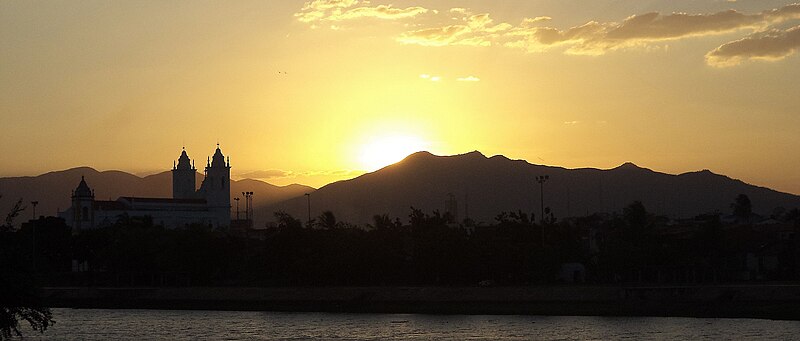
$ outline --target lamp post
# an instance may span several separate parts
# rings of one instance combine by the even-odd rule
[[[540,175],[535,177],[535,179],[540,185],[540,214],[541,232],[541,236],[542,244],[544,244],[544,205],[543,188],[543,184],[549,179],[549,175]]]
[[[36,252],[36,222],[32,222],[32,235],[33,257],[33,271],[35,275],[37,271],[36,257],[37,259]],[[37,219],[36,218],[36,206],[38,205],[38,201],[31,201],[31,203],[33,210],[33,220]]]
[[[245,206],[246,220],[249,220],[248,221],[252,219],[251,211],[252,205],[252,197],[254,193],[255,192],[249,191],[247,192],[242,192],[242,194],[245,198]],[[237,220],[238,218],[238,198],[234,198],[237,202]]]
[[[543,184],[549,179],[549,175],[540,175],[542,176],[537,176],[535,177],[536,181],[540,184],[540,214],[541,214],[540,218],[540,222],[544,222],[544,209]]]
[[[245,202],[246,208],[245,206],[246,211],[245,212],[245,217],[247,221],[249,218],[249,212],[247,208],[247,200],[248,202],[247,196],[247,192],[242,192],[242,196],[245,198]]]
[[[249,215],[249,219],[252,220],[253,220],[253,215],[254,215],[252,203],[253,197],[254,192],[250,191],[251,192],[246,192],[248,193],[247,204],[248,210],[250,211]]]
[[[308,216],[307,225],[310,229],[311,223],[311,206],[310,197],[310,193],[306,193],[304,194],[307,198]]]
[[[240,217],[239,214],[239,202],[240,198],[239,197],[235,197],[234,199],[236,203],[236,220],[238,221]]]

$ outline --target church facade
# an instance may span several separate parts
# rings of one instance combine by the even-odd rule
[[[199,189],[195,188],[197,170],[184,149],[172,170],[172,198],[121,197],[113,201],[95,200],[94,192],[83,177],[72,195],[72,202],[70,208],[58,214],[76,233],[83,229],[91,229],[113,225],[121,217],[151,217],[155,225],[160,225],[166,228],[179,228],[194,224],[200,224],[218,228],[230,226],[230,159],[226,159],[218,145],[214,155],[208,159],[204,174],[204,178]]]

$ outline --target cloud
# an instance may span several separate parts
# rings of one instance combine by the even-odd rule
[[[312,1],[306,2],[299,12],[294,14],[301,22],[311,22],[321,20],[325,17],[327,12],[335,10],[340,12],[342,8],[352,7],[357,4],[359,0],[316,0]]]
[[[428,46],[465,45],[472,46],[491,46],[493,38],[499,37],[503,31],[510,30],[513,26],[506,23],[494,24],[488,13],[473,15],[459,8],[457,12],[467,15],[465,17],[458,19],[461,23],[438,27],[415,30],[402,33],[396,40],[405,44],[414,44]]]
[[[309,23],[320,21],[342,21],[363,18],[373,18],[389,20],[408,18],[429,12],[426,8],[416,6],[404,8],[396,8],[391,5],[386,5],[354,7],[359,4],[359,0],[315,0],[304,4],[300,11],[294,14],[299,21]],[[362,4],[368,4],[368,1],[361,1]]]
[[[724,44],[706,54],[706,61],[709,65],[717,67],[728,67],[738,65],[744,60],[761,60],[774,61],[781,60],[795,53],[800,47],[800,26],[796,26],[784,31],[780,30],[772,30],[756,33],[750,36]]]
[[[399,8],[395,8],[390,5],[380,5],[375,7],[360,7],[349,10],[340,14],[334,14],[328,17],[329,20],[333,20],[335,21],[369,17],[383,19],[398,19],[411,17],[428,12],[428,9],[420,7],[410,7],[403,9]]]
[[[754,14],[746,14],[731,10],[707,14],[674,13],[665,15],[656,12],[633,15],[620,22],[603,22],[591,21],[584,24],[566,29],[544,26],[552,18],[543,16],[523,19],[521,23],[515,26],[507,23],[494,24],[488,13],[472,15],[469,11],[461,8],[450,9],[451,13],[464,14],[459,23],[418,29],[402,33],[397,39],[401,43],[428,46],[464,45],[479,46],[501,45],[506,47],[522,49],[530,53],[542,52],[554,47],[564,47],[566,53],[584,55],[601,55],[614,50],[638,47],[647,47],[652,44],[692,37],[724,34],[746,29],[762,31],[775,24],[789,20],[800,19],[800,4],[791,4],[783,7]]]
[[[438,82],[442,80],[443,79],[439,76],[434,76],[427,74],[422,74],[418,77],[434,82]]]
[[[288,171],[273,169],[271,170],[264,170],[254,171],[245,173],[238,175],[242,178],[263,179],[280,178],[289,177],[292,173]]]
[[[457,78],[457,81],[466,82],[476,82],[480,81],[480,78],[473,76],[466,76],[468,77],[463,77]]]
[[[403,44],[437,47],[446,46],[501,46],[523,50],[528,53],[538,53],[558,48],[567,54],[580,55],[602,55],[611,51],[638,48],[650,50],[665,46],[665,42],[690,38],[734,33],[744,30],[751,30],[750,36],[724,44],[706,54],[706,63],[715,66],[728,66],[738,64],[747,59],[780,60],[794,53],[798,48],[797,39],[798,31],[797,27],[786,30],[776,30],[774,26],[787,21],[800,19],[800,3],[789,4],[782,7],[751,14],[730,10],[713,13],[697,14],[679,13],[663,14],[655,12],[633,15],[618,22],[590,21],[580,25],[564,29],[548,26],[552,18],[546,16],[526,17],[519,24],[513,25],[505,22],[495,23],[489,13],[473,14],[468,8],[454,8],[441,12],[417,6],[398,8],[388,5],[371,6],[368,0],[316,0],[307,2],[295,16],[301,21],[310,23],[325,21],[329,23],[364,18],[373,18],[389,20],[409,18],[417,18],[424,13],[432,13],[424,22],[439,20],[439,24],[425,25],[419,20],[408,26],[415,28],[396,35],[395,40]]]
[[[274,169],[269,170],[260,170],[243,173],[238,175],[239,178],[244,179],[266,179],[289,178],[307,177],[326,176],[355,176],[363,174],[365,171],[353,170],[321,170],[313,171],[315,170],[305,171],[290,171]]]
[[[554,46],[568,46],[566,52],[570,54],[599,55],[612,50],[642,46],[647,46],[648,44],[694,37],[723,34],[745,29],[762,30],[770,25],[789,20],[800,18],[800,4],[792,4],[781,8],[750,15],[731,10],[709,14],[696,14],[676,13],[665,15],[654,12],[631,16],[618,23],[612,22],[602,23],[594,21],[564,30],[549,27],[533,26],[527,20],[528,27],[521,26],[513,30],[512,35],[523,38],[507,42],[507,46],[523,48],[530,52],[539,52]]]

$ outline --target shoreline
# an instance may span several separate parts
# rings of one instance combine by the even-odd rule
[[[617,316],[697,317],[710,318],[748,318],[800,320],[800,285],[788,284],[764,284],[760,285],[666,286],[541,286],[519,287],[146,287],[124,288],[82,287],[49,287],[40,289],[45,306],[56,308],[79,308],[197,310],[230,310],[253,311],[362,313],[453,314],[480,315]]]

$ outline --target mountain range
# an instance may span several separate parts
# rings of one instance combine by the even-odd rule
[[[81,167],[60,171],[55,171],[32,177],[10,177],[0,178],[0,215],[3,216],[20,197],[28,208],[21,216],[28,219],[32,213],[31,201],[38,201],[36,215],[55,215],[58,210],[66,210],[71,204],[71,195],[83,176],[94,191],[96,200],[115,200],[121,196],[152,197],[168,198],[172,196],[172,176],[170,171],[163,172],[143,177],[120,171],[100,171],[87,167]],[[314,188],[301,185],[276,186],[265,182],[249,179],[231,180],[231,197],[241,197],[240,192],[253,191],[253,207],[272,204],[311,192]],[[199,188],[203,175],[198,173],[195,187]],[[240,210],[244,213],[244,200],[240,204]],[[235,203],[232,199],[233,210],[235,215]]]
[[[331,183],[317,190],[303,185],[276,186],[265,182],[249,179],[231,181],[232,197],[239,197],[242,191],[254,191],[255,226],[261,226],[274,219],[274,212],[281,210],[306,221],[310,201],[312,218],[331,210],[339,220],[357,224],[370,223],[373,215],[385,213],[406,223],[412,206],[430,214],[434,209],[445,213],[446,201],[454,199],[458,218],[490,223],[502,211],[521,211],[534,214],[539,220],[542,201],[559,218],[603,212],[617,212],[635,200],[641,201],[650,212],[676,218],[685,218],[710,212],[731,213],[731,204],[737,195],[745,193],[751,200],[754,213],[769,214],[776,207],[793,208],[800,207],[800,196],[756,186],[705,170],[674,175],[658,172],[629,163],[605,170],[590,168],[572,169],[532,164],[522,160],[512,160],[500,155],[488,157],[477,151],[459,155],[437,156],[427,152],[414,153],[397,163],[352,179]],[[70,195],[83,175],[99,200],[113,200],[120,196],[170,197],[172,188],[170,171],[142,177],[119,171],[98,171],[86,166],[29,177],[0,177],[0,213],[6,212],[19,197],[30,207],[30,201],[38,200],[37,215],[54,215],[70,206]],[[547,174],[548,178],[541,186],[534,178]],[[203,177],[200,173],[197,177],[198,187]],[[244,212],[244,202],[240,201],[240,210]],[[32,213],[29,207],[22,217]]]
[[[437,156],[427,152],[420,152],[410,155],[400,162],[350,180],[336,182],[318,189],[307,198],[303,196],[274,204],[256,207],[256,217],[270,217],[274,211],[282,210],[304,221],[308,214],[308,200],[310,199],[312,218],[329,209],[339,220],[360,224],[369,223],[374,214],[387,214],[406,223],[412,206],[429,213],[436,209],[443,213],[450,194],[457,202],[458,219],[468,217],[478,222],[490,223],[497,214],[504,211],[521,211],[534,214],[539,220],[543,193],[545,207],[549,207],[556,217],[580,216],[600,212],[617,212],[634,201],[641,201],[650,212],[674,218],[686,218],[710,212],[731,213],[731,205],[738,194],[744,194],[750,197],[754,213],[770,214],[775,207],[793,208],[800,207],[800,196],[751,185],[707,170],[674,175],[658,172],[629,163],[607,170],[589,168],[573,169],[532,164],[522,160],[512,160],[500,155],[488,157],[476,151],[465,154],[450,156]],[[541,186],[534,178],[546,174],[548,178]]]

